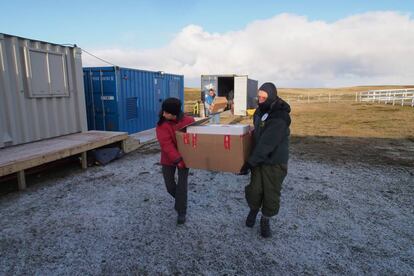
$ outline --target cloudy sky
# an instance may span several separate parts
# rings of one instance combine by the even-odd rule
[[[36,1],[40,4],[17,0],[6,4],[0,4],[6,15],[0,18],[0,32],[58,43],[72,43],[113,64],[125,67],[184,74],[186,86],[199,87],[201,74],[246,74],[260,82],[273,81],[280,87],[330,87],[383,84],[414,84],[414,1],[344,1],[338,4],[333,1],[286,1],[258,1],[254,5],[249,1],[111,1]],[[84,52],[83,61],[84,66],[104,66],[109,65]],[[24,20],[16,20],[16,15],[31,11]]]

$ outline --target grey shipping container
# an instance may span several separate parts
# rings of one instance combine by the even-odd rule
[[[246,115],[246,110],[252,108],[256,108],[256,97],[258,86],[258,80],[249,79],[247,75],[201,75],[201,100],[204,101],[204,97],[208,92],[209,88],[215,88],[217,96],[222,96],[228,99],[235,98],[233,99],[234,105],[234,115]]]
[[[0,148],[88,130],[87,125],[81,56],[81,48],[71,47],[35,40],[0,33]]]

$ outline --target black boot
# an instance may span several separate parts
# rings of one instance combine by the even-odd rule
[[[180,225],[184,224],[186,220],[186,214],[178,214],[177,219],[177,224]]]
[[[260,222],[260,226],[261,236],[265,238],[267,238],[271,237],[271,232],[269,218],[262,215]]]
[[[256,217],[258,213],[259,210],[255,210],[251,209],[246,219],[246,226],[249,227],[253,227],[255,223],[256,219]]]

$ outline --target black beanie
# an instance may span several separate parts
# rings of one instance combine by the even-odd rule
[[[272,83],[271,82],[267,82],[263,84],[262,84],[259,89],[260,90],[267,92],[268,96],[269,103],[270,102],[272,102],[277,99],[277,90],[276,86]]]
[[[268,97],[265,102],[261,103],[258,104],[260,111],[263,113],[267,112],[271,107],[272,103],[276,101],[278,97],[277,95],[277,91],[276,87],[273,83],[267,82],[263,84],[262,84],[259,89],[260,90],[267,92],[268,96]]]
[[[179,99],[175,98],[167,98],[162,104],[162,111],[164,111],[173,115],[178,116],[181,112],[181,102]]]

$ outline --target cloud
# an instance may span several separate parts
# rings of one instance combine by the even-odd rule
[[[150,49],[129,49],[87,49],[98,56],[119,66],[183,74],[188,86],[199,86],[200,74],[246,74],[260,82],[273,81],[280,87],[322,87],[385,84],[414,84],[414,21],[409,15],[395,12],[370,12],[350,16],[334,22],[312,21],[305,17],[292,14],[280,14],[268,19],[251,22],[242,30],[224,33],[211,33],[204,31],[201,26],[189,25],[176,34],[169,44],[162,48]],[[87,66],[103,65],[102,63],[84,53],[82,62]]]

